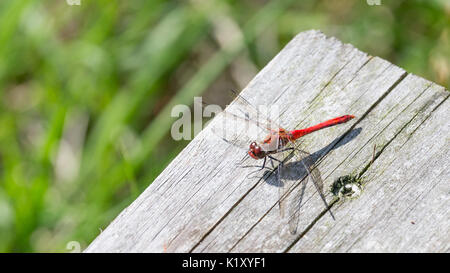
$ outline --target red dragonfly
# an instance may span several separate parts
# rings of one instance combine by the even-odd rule
[[[213,131],[224,140],[229,143],[240,148],[247,150],[247,155],[252,158],[257,160],[264,159],[263,163],[257,171],[267,168],[266,163],[267,158],[269,158],[274,169],[273,161],[278,162],[276,177],[279,188],[279,199],[278,204],[283,218],[286,205],[283,198],[289,190],[292,190],[293,186],[285,182],[281,174],[285,159],[278,159],[273,156],[290,150],[297,161],[301,163],[305,171],[306,176],[312,180],[321,198],[328,209],[328,205],[322,192],[323,184],[320,174],[315,166],[310,154],[299,148],[300,144],[298,140],[302,137],[306,135],[325,128],[348,122],[356,116],[350,115],[346,115],[331,119],[307,128],[288,131],[279,126],[260,111],[243,97],[234,92],[235,96],[235,101],[221,113],[224,117],[222,123],[218,122],[213,126]],[[300,202],[294,198],[293,202],[289,207],[289,228],[291,233],[295,235],[297,225]],[[256,141],[250,137],[246,137],[245,132],[250,133],[254,133],[254,131],[265,132],[266,137],[260,141]],[[293,195],[301,199],[304,190],[304,186],[300,195]],[[242,166],[245,167],[257,167],[255,166]],[[331,217],[334,217],[330,210]],[[244,158],[241,163],[246,159]]]

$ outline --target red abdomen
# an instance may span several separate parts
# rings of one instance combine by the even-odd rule
[[[291,131],[290,134],[292,135],[292,139],[290,140],[295,140],[303,136],[318,130],[332,126],[347,122],[348,121],[354,118],[356,116],[350,115],[345,115],[335,118],[331,119],[313,126],[304,129],[296,130]]]

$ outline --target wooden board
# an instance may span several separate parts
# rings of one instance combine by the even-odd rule
[[[127,208],[92,242],[85,252],[362,252],[448,252],[450,245],[450,225],[448,209],[450,202],[450,153],[449,92],[442,87],[410,74],[386,61],[366,54],[348,44],[344,44],[317,31],[307,31],[296,36],[248,85],[240,94],[255,105],[278,105],[282,111],[281,124],[286,129],[302,128],[342,114],[354,114],[357,118],[345,124],[329,128],[304,137],[302,144],[311,154],[324,182],[324,192],[335,218],[330,216],[312,183],[299,179],[293,192],[285,197],[293,203],[297,197],[296,190],[304,189],[296,235],[290,233],[285,219],[280,216],[278,205],[278,189],[270,182],[274,175],[247,176],[253,169],[237,168],[235,163],[243,158],[243,152],[214,135],[210,128],[221,119],[215,119],[185,148],[144,192]],[[337,178],[349,175],[361,175],[363,187],[360,196],[354,199],[338,199],[330,193],[330,187]]]

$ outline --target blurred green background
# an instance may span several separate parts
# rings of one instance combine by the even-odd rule
[[[450,0],[382,0],[381,6],[371,6],[362,0],[307,1],[277,0],[196,0],[188,1],[138,0],[122,1],[100,0],[93,1],[81,0],[81,6],[70,6],[66,1],[0,0],[0,248],[0,252],[66,251],[68,241],[79,241],[83,249],[129,204],[147,187],[187,143],[173,141],[170,136],[172,106],[180,103],[192,105],[194,96],[203,95],[208,102],[224,105],[223,95],[231,88],[241,90],[266,63],[272,59],[293,36],[304,30],[319,29],[372,55],[380,56],[407,70],[447,87],[450,79]]]

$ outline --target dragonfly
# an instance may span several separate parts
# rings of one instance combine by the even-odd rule
[[[310,154],[301,148],[302,144],[300,139],[304,136],[325,128],[348,122],[356,116],[350,115],[345,115],[334,118],[303,129],[286,130],[260,111],[244,97],[232,90],[235,98],[231,104],[225,110],[220,113],[223,117],[222,122],[217,122],[213,128],[213,132],[231,145],[236,146],[246,151],[246,156],[238,163],[241,164],[249,157],[255,160],[263,160],[262,166],[241,166],[244,167],[257,167],[257,171],[267,168],[266,164],[268,158],[272,166],[272,170],[276,171],[276,179],[279,190],[278,204],[281,215],[284,219],[286,207],[289,207],[288,221],[291,234],[295,234],[296,232],[300,202],[294,199],[290,204],[286,204],[288,198],[283,198],[288,192],[293,190],[291,183],[284,182],[282,173],[286,158],[279,159],[275,155],[285,154],[285,152],[290,152],[290,158],[295,158],[296,162],[300,162],[306,174],[306,178],[312,180],[314,185],[326,207],[328,207],[323,191],[323,182]],[[258,141],[253,138],[256,130],[258,134],[263,134],[265,137]],[[301,193],[292,195],[301,199],[305,188],[303,186]],[[279,162],[276,168],[272,162]],[[334,220],[334,217],[330,209],[330,213]],[[245,134],[249,132],[254,134]]]

